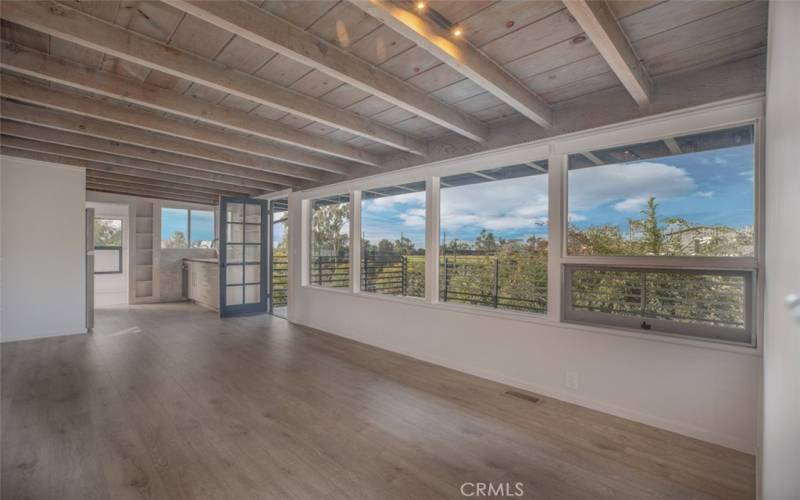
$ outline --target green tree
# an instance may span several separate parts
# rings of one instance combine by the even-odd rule
[[[383,239],[378,242],[377,249],[379,253],[384,254],[391,254],[395,253],[395,244],[391,241],[387,239]]]
[[[640,248],[640,253],[651,255],[661,255],[665,244],[665,239],[664,232],[659,224],[657,213],[657,204],[654,197],[649,197],[647,204],[647,208],[641,211],[642,219],[629,219],[629,233],[638,241]]]
[[[314,252],[315,256],[332,256],[336,257],[343,256],[347,248],[349,237],[343,230],[348,221],[349,215],[349,206],[345,204],[319,206],[314,212],[312,220],[312,236],[314,244]]]
[[[395,241],[394,245],[395,249],[395,252],[401,255],[409,255],[414,253],[415,247],[414,243],[408,238],[402,235],[401,234],[401,238]]]
[[[480,234],[476,237],[475,242],[475,248],[479,251],[485,254],[492,254],[497,251],[498,243],[493,233],[490,232],[485,229],[481,229]]]
[[[163,248],[184,248],[188,247],[186,235],[181,231],[174,231],[167,240],[163,242]]]
[[[122,246],[123,233],[122,232],[122,220],[118,219],[110,219],[94,218],[94,232],[95,246]]]

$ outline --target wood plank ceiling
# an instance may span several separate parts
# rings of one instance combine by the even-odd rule
[[[656,95],[658,78],[680,73],[691,80],[693,71],[765,56],[767,7],[766,1],[554,0],[432,0],[419,9],[416,2],[390,2],[382,0],[225,2],[184,0],[146,1],[2,1],[2,41],[0,87],[2,154],[86,167],[87,189],[214,204],[220,195],[257,195],[287,188],[299,189],[387,171],[386,157],[403,155],[407,164],[424,163],[430,149],[454,136],[482,143],[501,125],[521,120],[547,129],[558,119],[553,110],[574,99],[620,87],[629,91],[630,99],[646,110]]]

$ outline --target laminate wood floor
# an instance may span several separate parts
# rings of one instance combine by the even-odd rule
[[[395,499],[462,498],[459,489],[464,482],[507,483],[520,483],[526,499],[754,499],[756,462],[752,456],[548,398],[535,402],[507,395],[508,387],[320,332],[294,326],[281,319],[262,316],[221,320],[212,313],[186,303],[99,309],[95,334],[14,343],[2,345],[2,498],[7,499],[125,499],[129,498],[314,499],[320,498]]]

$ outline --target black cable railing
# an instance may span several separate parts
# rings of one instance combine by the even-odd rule
[[[404,296],[424,297],[425,293],[424,277],[425,271],[425,255],[402,255],[390,253],[364,252],[361,264],[361,291]]]
[[[531,312],[545,313],[547,309],[547,258],[539,255],[527,257],[469,256],[443,257],[440,263],[440,300],[444,302],[452,302]]]
[[[288,303],[288,256],[277,255],[273,255],[272,260],[272,303],[273,307],[285,307]]]
[[[339,288],[345,288],[349,286],[350,276],[350,263],[348,257],[328,256],[314,256],[311,260],[310,280],[311,284],[324,287]]]
[[[468,255],[442,258],[440,268],[440,301],[479,305],[495,308],[544,313],[547,309],[547,256],[513,257],[483,256]],[[364,252],[360,263],[361,277],[361,291],[402,296],[425,297],[425,255],[406,255],[372,252]],[[345,288],[350,284],[350,262],[346,257],[312,257],[310,279],[312,285]]]

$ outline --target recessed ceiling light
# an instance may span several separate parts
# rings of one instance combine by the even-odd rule
[[[453,28],[452,32],[453,36],[458,37],[460,37],[463,33],[461,27],[457,26]]]
[[[425,9],[426,6],[424,2],[422,1],[420,1],[416,3],[416,8],[421,11]]]

